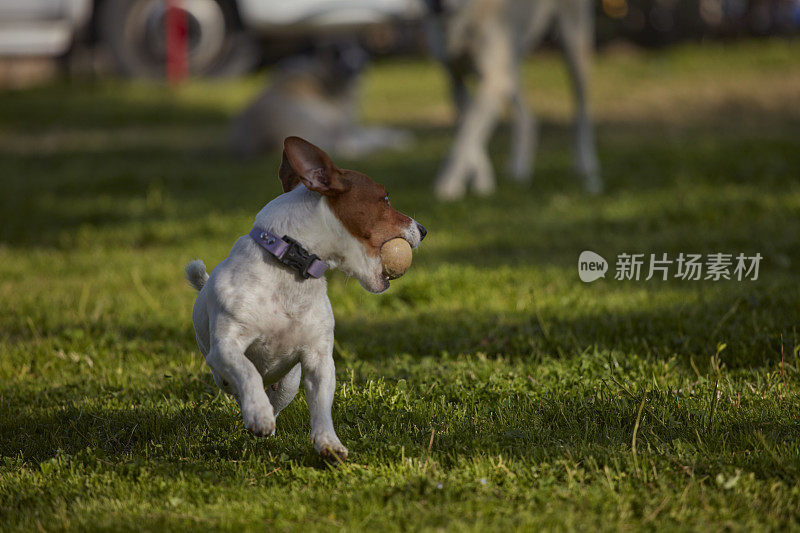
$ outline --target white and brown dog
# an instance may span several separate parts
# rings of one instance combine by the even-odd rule
[[[362,173],[337,168],[324,151],[298,137],[286,138],[279,176],[285,192],[269,203],[256,215],[253,231],[237,240],[227,258],[208,275],[202,261],[194,261],[186,267],[187,278],[199,292],[192,315],[198,344],[212,371],[215,383],[239,401],[246,428],[259,437],[275,433],[276,417],[295,397],[302,375],[310,412],[311,440],[317,451],[324,456],[347,457],[347,451],[334,431],[331,412],[335,388],[335,373],[333,357],[334,318],[323,273],[328,266],[340,268],[372,293],[384,292],[389,286],[389,278],[383,271],[379,251],[385,242],[400,237],[416,248],[427,233],[424,228],[411,218],[392,208],[385,188]]]

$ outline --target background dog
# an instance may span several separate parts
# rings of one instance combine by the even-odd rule
[[[436,195],[442,199],[455,199],[464,195],[469,183],[477,194],[489,194],[495,189],[495,179],[487,148],[490,137],[505,106],[511,103],[513,128],[510,167],[510,175],[520,181],[530,179],[538,135],[536,122],[525,101],[520,75],[520,61],[531,47],[540,42],[550,27],[555,25],[573,84],[576,107],[576,165],[588,191],[596,193],[602,190],[592,124],[589,116],[586,93],[594,39],[593,1],[589,0],[427,0],[431,13],[429,31],[433,53],[446,67],[451,78],[453,95],[459,114],[457,130],[447,159],[436,181]],[[468,96],[465,80],[470,73],[475,73],[478,79],[474,94]]]
[[[229,141],[232,152],[241,157],[252,157],[267,151],[280,149],[285,138],[292,135],[304,138],[326,150],[341,156],[356,158],[366,155],[376,150],[388,148],[395,149],[406,147],[412,140],[409,132],[383,127],[365,127],[358,123],[359,78],[367,59],[366,52],[356,45],[341,44],[324,47],[311,55],[292,57],[278,64],[273,71],[270,84],[232,121]]]

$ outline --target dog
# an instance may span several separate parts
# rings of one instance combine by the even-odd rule
[[[385,242],[400,237],[416,248],[428,232],[422,225],[392,207],[385,188],[360,172],[337,168],[325,151],[298,137],[286,138],[279,175],[284,193],[267,204],[255,217],[253,231],[237,240],[227,258],[208,275],[203,261],[195,260],[186,266],[186,278],[199,292],[193,310],[193,322],[198,345],[212,371],[214,382],[224,391],[235,396],[240,406],[245,427],[256,436],[268,436],[275,433],[277,414],[294,399],[302,377],[310,412],[311,440],[317,452],[326,457],[346,458],[348,453],[334,430],[331,414],[335,388],[335,370],[333,357],[334,317],[327,293],[324,272],[328,267],[340,269],[357,280],[371,294],[387,291],[390,281],[381,266],[380,249]]]
[[[520,62],[527,50],[539,43],[551,26],[556,25],[572,81],[576,106],[576,165],[589,193],[599,193],[602,189],[592,124],[589,115],[586,94],[594,36],[593,14],[594,4],[591,0],[426,0],[431,15],[428,19],[429,39],[433,53],[445,66],[450,77],[453,96],[459,115],[457,131],[446,161],[436,180],[435,191],[439,199],[450,200],[462,198],[469,183],[477,194],[487,195],[495,190],[495,178],[487,147],[492,132],[504,107],[510,103],[512,107],[512,146],[509,173],[518,181],[529,181],[538,138],[536,121],[526,105],[520,77]],[[477,85],[472,96],[467,96],[466,79],[471,72],[477,73]]]
[[[300,136],[328,151],[348,158],[360,158],[382,149],[402,149],[410,145],[413,139],[410,133],[397,129],[375,126],[366,127],[358,123],[359,79],[368,58],[360,47],[340,45],[323,48],[314,54],[289,58],[278,64],[274,69],[270,84],[242,111],[232,120],[229,132],[229,143],[232,154],[244,160],[281,147],[283,139],[290,135]]]

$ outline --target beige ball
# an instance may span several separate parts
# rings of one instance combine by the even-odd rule
[[[384,273],[391,279],[395,279],[401,277],[411,265],[412,259],[412,252],[410,244],[404,239],[400,238],[396,238],[386,242],[382,245],[380,254]]]

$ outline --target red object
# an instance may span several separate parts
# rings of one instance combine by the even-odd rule
[[[188,56],[188,25],[186,12],[182,7],[182,0],[166,0],[165,30],[166,34],[166,67],[167,79],[171,85],[176,86],[186,79],[189,73]]]

